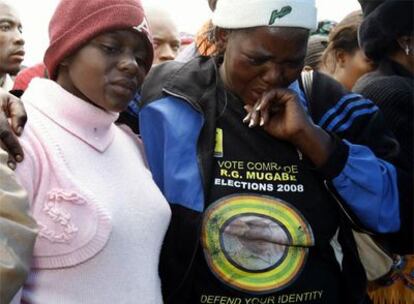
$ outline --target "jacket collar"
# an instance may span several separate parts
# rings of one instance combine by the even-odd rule
[[[175,71],[167,81],[163,88],[164,91],[173,95],[177,95],[183,98],[192,104],[197,109],[201,110],[200,102],[207,89],[211,88],[218,80],[218,70],[215,59],[201,56],[186,63],[182,67]]]

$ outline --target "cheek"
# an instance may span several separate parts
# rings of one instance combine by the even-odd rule
[[[73,83],[77,86],[78,90],[90,100],[93,102],[101,100],[105,96],[104,87],[105,80],[104,77],[105,74],[103,70],[98,67],[91,64],[83,63],[82,66],[76,65],[71,68],[71,76],[73,80]]]

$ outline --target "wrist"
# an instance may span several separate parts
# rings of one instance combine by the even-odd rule
[[[316,167],[321,167],[326,163],[334,148],[334,142],[332,138],[329,133],[328,133],[317,125],[312,125],[312,126],[303,130],[299,136],[297,136],[293,143]]]

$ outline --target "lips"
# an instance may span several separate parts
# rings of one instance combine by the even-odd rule
[[[138,86],[136,82],[132,80],[128,79],[117,79],[119,80],[112,81],[110,84],[114,86],[122,88],[126,90],[133,91],[135,92],[137,90]]]
[[[13,59],[17,59],[19,61],[23,61],[25,55],[25,51],[23,50],[19,50],[17,51],[16,51],[10,54],[10,57]]]

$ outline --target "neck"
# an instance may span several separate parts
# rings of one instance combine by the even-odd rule
[[[410,54],[408,55],[403,52],[404,51],[399,51],[390,55],[389,58],[394,61],[401,65],[413,74],[414,74],[414,54]]]

